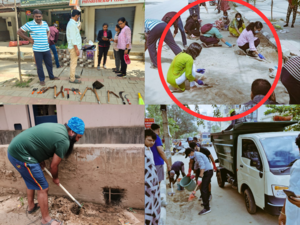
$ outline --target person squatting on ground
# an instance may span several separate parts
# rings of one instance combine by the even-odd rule
[[[200,23],[200,9],[198,5],[196,5],[190,8],[189,9],[190,16],[194,14],[198,15],[197,16],[197,19]],[[190,4],[198,0],[188,0],[188,4]]]
[[[116,68],[113,68],[113,72],[117,73],[121,73],[120,68],[121,68],[121,64],[119,50],[117,46],[118,41],[118,37],[121,30],[120,26],[118,24],[115,26],[115,30],[116,32],[114,38],[113,37],[110,41],[114,42],[113,45],[113,49],[115,61],[115,64]]]
[[[118,37],[117,47],[119,50],[119,54],[121,62],[121,73],[116,75],[119,77],[126,77],[127,75],[127,64],[125,61],[125,60],[124,56],[130,53],[132,46],[131,42],[131,38],[132,32],[128,24],[128,23],[124,17],[122,17],[117,20],[118,24],[121,29],[120,33]]]
[[[50,35],[48,40],[49,42],[49,46],[53,53],[56,65],[57,68],[61,68],[63,66],[60,66],[59,62],[58,55],[55,44],[57,43],[59,35],[59,30],[57,28],[58,25],[55,22],[54,25],[49,27],[50,33]]]
[[[171,165],[168,163],[167,158],[165,154],[163,149],[163,145],[160,136],[159,138],[160,132],[160,126],[157,124],[153,123],[152,125],[151,123],[151,130],[156,134],[156,138],[155,143],[151,148],[151,150],[153,154],[154,161],[156,169],[159,182],[160,183],[163,179],[164,181],[164,161],[167,165],[167,171],[170,171],[171,169]]]
[[[159,183],[156,167],[155,168],[152,151],[150,149],[155,143],[157,137],[155,133],[151,130],[146,128],[145,133],[145,183],[144,181],[145,187],[145,225],[158,225],[160,220],[161,207],[161,203]]]
[[[239,37],[243,31],[246,27],[244,23],[244,21],[241,14],[240,13],[236,13],[235,18],[230,22],[229,27],[229,31],[231,35],[235,37]]]
[[[264,79],[258,79],[254,80],[251,86],[251,100],[243,105],[247,106],[254,105],[255,105],[259,103],[267,94],[271,88],[271,86],[270,82]],[[264,104],[278,104],[276,101],[276,97],[274,91],[271,96],[269,98]]]
[[[278,220],[279,225],[298,225],[300,220],[300,161],[299,159],[293,162],[292,161],[292,166],[290,170],[290,175],[289,190],[294,192],[295,193],[297,197],[292,197],[294,196],[288,197],[286,198],[285,203],[280,213]],[[299,134],[295,142],[299,150],[299,155],[300,153],[300,134]]]
[[[180,30],[183,44],[183,47],[186,48],[187,44],[187,42],[186,35],[184,30],[183,23],[180,16],[179,16],[172,25],[174,26],[174,32],[173,37],[174,39],[178,32],[178,28]],[[173,17],[178,13],[175,12],[167,12],[161,20],[168,24]]]
[[[219,47],[222,46],[217,44],[221,41],[220,40],[224,43],[229,47],[233,47],[233,45],[226,41],[223,37],[219,30],[211,24],[206,24],[201,27],[201,31],[202,35],[201,34],[200,39],[202,42],[203,47],[211,47],[215,46]]]
[[[199,38],[200,36],[200,24],[197,18],[197,14],[193,13],[193,14],[189,16],[186,20],[186,23],[184,28],[187,35],[187,38],[190,39],[195,38]]]
[[[229,20],[228,13],[226,12],[224,12],[222,17],[215,21],[216,27],[220,30],[228,30],[228,27],[230,23],[230,18]]]
[[[188,147],[185,151],[186,156],[185,157],[185,158],[189,157],[190,159],[194,159],[195,162],[194,169],[195,170],[201,169],[198,177],[197,178],[198,173],[197,175],[196,173],[196,180],[199,176],[202,180],[201,187],[200,191],[202,198],[204,209],[202,210],[197,214],[202,215],[209,213],[211,210],[209,203],[210,194],[209,189],[209,184],[211,183],[211,179],[213,175],[213,169],[209,161],[206,156],[202,153],[200,152],[196,152],[192,149]],[[189,168],[189,172],[187,176],[191,177],[191,174],[192,168]]]
[[[291,57],[284,65],[281,72],[281,81],[286,88],[289,94],[290,99],[289,103],[292,104],[300,104],[300,56],[294,56],[296,57]]]
[[[202,50],[202,49],[201,45],[195,42],[194,42],[185,50],[177,55],[173,60],[169,68],[167,76],[167,82],[174,88],[175,88],[174,92],[184,92],[185,90],[185,81],[187,80],[191,82],[190,85],[192,88],[196,87],[196,83],[199,85],[204,85],[203,81],[199,79],[196,78],[197,73],[204,73],[205,71],[204,69],[200,69],[196,70],[196,66],[194,65],[194,61],[200,54]]]
[[[112,34],[111,30],[108,30],[108,24],[106,23],[105,22],[102,26],[102,30],[99,30],[97,37],[98,43],[99,53],[98,60],[98,64],[97,69],[100,70],[100,66],[102,58],[103,55],[103,68],[106,69],[107,69],[106,64],[107,58],[107,54],[110,47],[110,41],[112,38]]]
[[[50,80],[59,80],[59,77],[54,77],[53,72],[52,57],[50,51],[48,39],[50,35],[50,30],[47,23],[43,19],[42,12],[36,8],[32,13],[33,15],[33,20],[23,25],[17,32],[20,37],[30,42],[33,46],[34,57],[36,63],[38,76],[40,81],[40,85],[45,86],[45,77],[43,69],[43,61],[44,61]],[[26,32],[29,32],[31,37],[26,37]]]
[[[161,38],[163,32],[167,25],[165,22],[159,20],[153,19],[146,19],[145,22],[145,36],[147,48],[145,50],[148,48],[149,53],[152,64],[151,68],[156,69],[157,67],[157,56],[156,45],[157,41]],[[181,49],[176,43],[169,29],[165,37],[164,41],[171,49],[175,55],[179,54],[182,50]]]
[[[243,30],[241,34],[237,40],[238,47],[243,50],[243,52],[249,56],[254,57],[260,56],[258,57],[262,59],[264,58],[262,54],[261,54],[257,51],[257,47],[260,43],[260,39],[255,35],[259,34],[263,27],[263,25],[261,22],[257,21],[256,22],[252,22]]]
[[[80,51],[82,47],[82,40],[79,29],[78,28],[78,20],[81,14],[81,12],[77,10],[73,10],[71,16],[72,16],[70,20],[67,25],[66,32],[68,44],[68,50],[70,53],[70,77],[69,82],[72,83],[76,84],[80,84],[81,82],[82,81],[78,80],[80,77],[79,75],[75,75],[75,73],[77,65],[78,58],[80,54]]]
[[[290,16],[293,10],[293,16],[292,23],[291,27],[294,28],[294,24],[296,19],[298,7],[299,5],[299,0],[288,0],[289,2],[287,13],[286,20],[286,25],[285,23],[284,27],[288,27],[289,22],[290,18]]]
[[[172,183],[173,185],[173,187],[180,175],[181,172],[182,177],[185,177],[186,175],[184,171],[184,163],[180,161],[176,161],[171,167],[171,169],[168,173],[169,177],[169,182],[170,188]],[[176,174],[176,178],[174,179],[175,174]]]
[[[49,185],[42,171],[45,166],[45,160],[53,157],[50,166],[50,170],[55,184],[59,186],[58,167],[63,158],[68,158],[72,152],[74,145],[82,136],[84,134],[85,126],[83,121],[77,117],[72,117],[65,125],[54,123],[44,123],[28,129],[19,134],[13,139],[8,148],[8,158],[11,163],[21,175],[24,180],[27,187],[28,209],[28,213],[31,214],[35,212],[40,208],[42,216],[41,225],[61,225],[63,222],[53,219],[49,216],[48,205],[48,195]],[[34,203],[35,190],[37,190],[38,203]]]

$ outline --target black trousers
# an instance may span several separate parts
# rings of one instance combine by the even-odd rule
[[[126,75],[127,71],[127,64],[125,62],[124,58],[124,54],[125,50],[119,49],[120,58],[121,62],[121,71],[123,75]],[[130,48],[128,51],[128,55],[130,52]]]
[[[202,198],[204,208],[208,210],[210,209],[209,204],[209,196],[210,198],[209,189],[209,184],[211,183],[211,179],[213,175],[213,170],[209,170],[205,172],[204,171],[204,175],[202,179],[202,182],[200,191]]]
[[[104,56],[103,63],[104,66],[106,64],[108,49],[109,51],[109,46],[107,47],[100,47],[99,45],[99,54],[98,61],[98,65],[99,67],[102,59],[102,56]]]
[[[300,81],[296,79],[283,67],[282,69],[281,76],[281,81],[286,88],[289,94],[290,98],[289,104],[300,104]]]
[[[246,43],[246,44],[242,46],[237,46],[244,51],[246,53],[247,53],[246,50],[249,49],[249,43]],[[254,44],[256,48],[260,43],[260,41],[258,37],[257,40],[254,41]],[[250,53],[254,51],[249,51]]]

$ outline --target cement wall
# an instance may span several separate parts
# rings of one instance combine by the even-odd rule
[[[124,144],[118,145],[75,145],[74,151],[71,155],[68,160],[63,159],[59,168],[59,178],[61,183],[78,201],[83,202],[105,203],[103,193],[103,188],[107,187],[124,189],[125,195],[121,201],[121,205],[127,207],[140,208],[144,208],[144,145],[128,145]],[[9,193],[22,194],[26,194],[26,187],[24,181],[16,170],[7,159],[7,149],[8,145],[0,145],[0,195]],[[53,183],[51,178],[45,173],[45,176],[49,184],[49,194],[59,196],[67,196],[58,186]],[[46,165],[49,169],[50,162],[48,159]]]
[[[83,136],[78,143],[81,144],[138,144],[144,144],[144,127],[140,126],[135,126],[133,127],[103,127],[91,128],[87,128]],[[9,144],[15,136],[16,136],[22,131],[4,131],[0,130],[0,144]]]

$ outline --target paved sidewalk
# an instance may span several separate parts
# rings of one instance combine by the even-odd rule
[[[144,99],[144,62],[133,61],[128,67],[127,78],[120,78],[111,70],[114,66],[114,60],[108,59],[106,64],[108,69],[102,69],[99,71],[95,68],[83,68],[78,66],[76,69],[76,75],[80,75],[82,83],[80,84],[73,84],[69,83],[69,67],[57,68],[53,68],[54,76],[60,77],[60,80],[52,81],[49,80],[47,71],[44,65],[44,72],[46,76],[46,87],[57,86],[57,94],[60,90],[61,86],[64,88],[78,88],[82,94],[87,87],[93,88],[91,84],[97,80],[104,84],[104,87],[97,91],[101,104],[107,104],[107,90],[112,91],[119,95],[119,91],[124,91],[123,96],[127,95],[127,97],[132,104],[138,104],[138,93],[140,93]],[[37,71],[31,62],[23,62],[21,66],[22,76],[24,79],[33,78],[28,87],[24,88],[15,87],[10,80],[16,78],[18,79],[18,63],[9,61],[0,60],[0,103],[9,104],[98,104],[95,94],[88,89],[81,103],[79,101],[81,96],[70,91],[70,98],[67,100],[67,92],[64,90],[65,97],[60,96],[54,99],[54,93],[53,89],[49,89],[45,94],[38,94],[35,92],[32,96],[32,88],[43,88],[39,84],[39,80],[37,76]],[[110,104],[123,104],[121,99],[111,94],[110,97]]]

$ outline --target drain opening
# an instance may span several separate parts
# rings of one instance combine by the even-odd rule
[[[125,194],[125,190],[124,189],[116,188],[104,187],[103,189],[103,193],[106,205],[107,204],[113,204],[117,205],[120,204]]]

